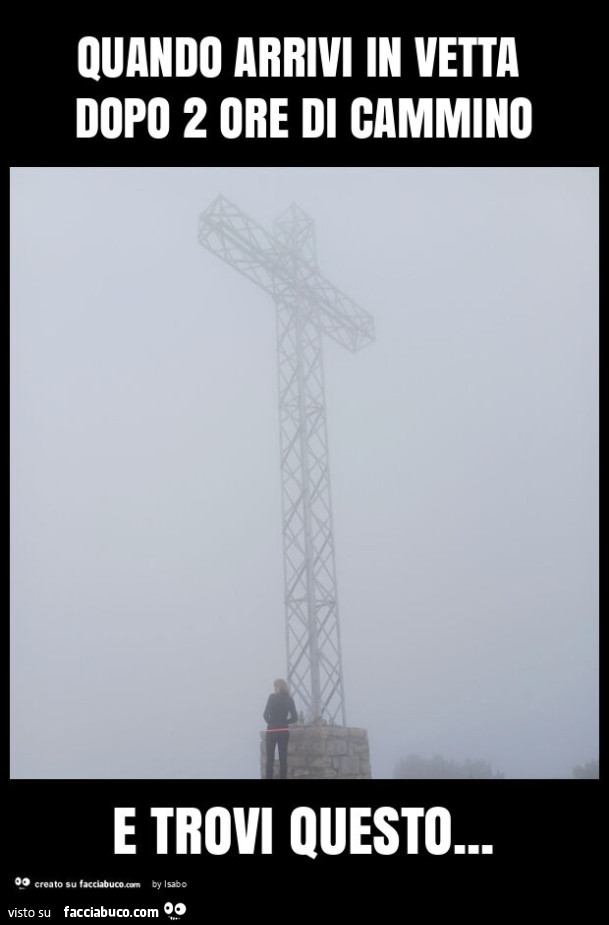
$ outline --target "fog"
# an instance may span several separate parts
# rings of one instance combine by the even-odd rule
[[[369,730],[373,778],[392,778],[397,760],[411,753],[488,761],[508,778],[571,777],[571,768],[598,756],[598,170],[591,168],[14,168],[11,173],[11,776],[17,778],[258,778],[262,712],[274,678],[286,674],[275,322],[273,299],[197,243],[198,215],[220,192],[266,228],[294,201],[315,219],[319,269],[325,276],[375,317],[377,340],[355,355],[326,339],[325,375],[347,723]]]

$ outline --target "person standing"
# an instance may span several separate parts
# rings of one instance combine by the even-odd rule
[[[266,779],[273,779],[275,748],[277,747],[279,761],[280,779],[287,779],[287,755],[289,736],[289,725],[295,723],[298,718],[293,698],[292,698],[286,681],[278,678],[274,683],[274,693],[270,694],[263,714],[264,719],[267,723],[266,738]]]

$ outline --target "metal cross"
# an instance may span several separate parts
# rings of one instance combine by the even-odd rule
[[[317,269],[313,220],[294,204],[276,222],[272,235],[220,195],[200,216],[198,242],[272,295],[276,305],[282,495],[282,507],[288,680],[299,707],[303,704],[306,722],[322,721],[345,725],[346,719],[336,581],[322,349],[322,335],[327,335],[351,351],[357,351],[374,339],[373,318],[322,276]]]

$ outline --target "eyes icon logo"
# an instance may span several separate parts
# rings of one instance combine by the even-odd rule
[[[27,888],[30,884],[30,879],[26,877],[20,878],[22,877],[17,877],[14,882],[16,886],[20,889]]]
[[[164,910],[169,917],[173,921],[178,921],[181,916],[185,913],[186,909],[185,904],[181,903],[176,903],[174,907],[171,902],[167,902],[164,906]]]

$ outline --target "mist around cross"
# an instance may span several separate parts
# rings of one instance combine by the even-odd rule
[[[221,193],[267,228],[294,202],[314,219],[319,270],[375,318],[376,340],[354,355],[327,338],[324,359],[338,592],[347,722],[368,729],[374,778],[389,778],[407,755],[488,762],[507,778],[571,778],[573,768],[598,757],[598,170],[592,168],[74,168],[13,168],[11,180],[11,772],[13,778],[257,778],[262,712],[274,679],[286,671],[275,314],[272,298],[205,250],[197,242],[198,215]]]

